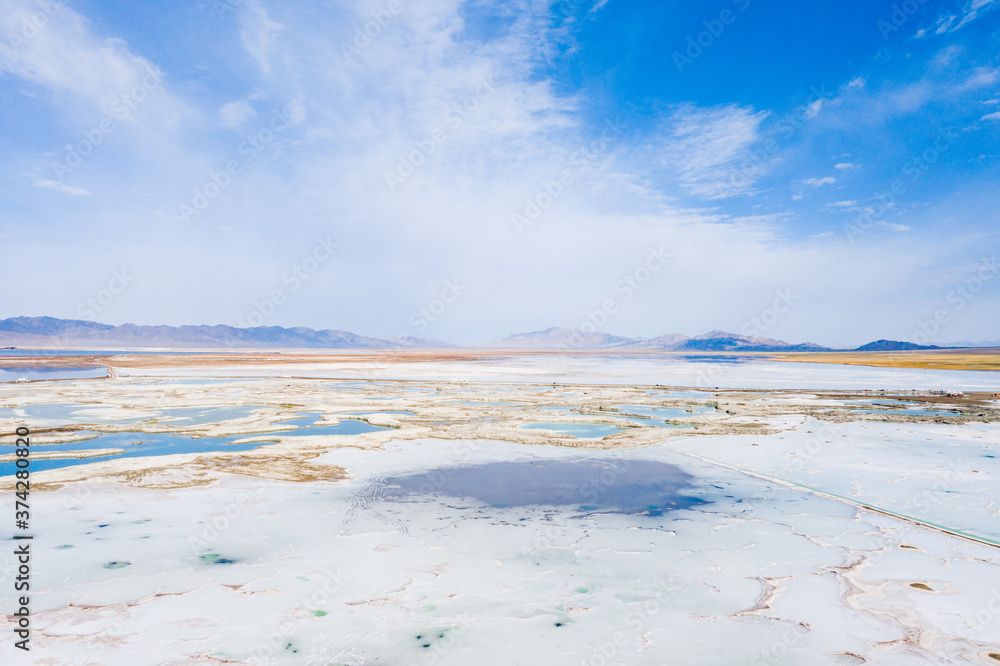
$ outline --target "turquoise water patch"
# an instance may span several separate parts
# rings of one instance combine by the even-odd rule
[[[114,405],[74,403],[53,403],[38,405],[27,405],[19,407],[0,409],[0,417],[23,419],[31,421],[56,421],[63,424],[84,424],[97,423],[100,418],[82,413],[88,410],[98,410],[105,411]],[[153,418],[148,415],[126,418],[110,418],[115,424],[129,424],[136,423]],[[103,420],[110,417],[102,416]]]
[[[242,451],[254,449],[274,443],[265,441],[234,443],[238,440],[257,437],[338,435],[351,435],[388,429],[355,419],[345,419],[334,425],[311,425],[319,419],[319,413],[308,413],[304,416],[284,422],[283,425],[294,425],[289,430],[267,433],[249,433],[225,437],[194,437],[177,434],[125,432],[121,433],[96,433],[98,437],[84,441],[64,442],[45,446],[46,451],[67,451],[101,449],[124,449],[124,453],[84,459],[31,460],[31,470],[37,471],[67,467],[120,458],[155,456],[188,453],[201,453],[223,451]],[[0,463],[0,476],[10,476],[16,472],[15,462]],[[81,431],[80,434],[95,434],[95,431]]]
[[[103,367],[55,367],[33,366],[18,366],[14,367],[0,367],[0,382],[16,382],[22,378],[31,381],[49,380],[72,379],[102,378],[107,376],[107,369]]]

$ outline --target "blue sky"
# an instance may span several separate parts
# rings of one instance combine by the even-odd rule
[[[936,343],[1000,339],[1000,226],[998,220],[1000,101],[1000,0],[804,3],[800,6],[743,0],[690,3],[569,0],[558,2],[270,2],[234,0],[149,6],[123,2],[10,0],[0,8],[0,255],[4,294],[0,316],[51,315],[112,323],[270,325],[336,328],[379,337],[414,335],[474,343],[549,326],[587,327],[618,335],[698,334],[717,328],[835,346],[856,345],[881,337]]]

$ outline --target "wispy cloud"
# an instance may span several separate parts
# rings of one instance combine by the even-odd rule
[[[125,42],[117,39],[102,39],[92,33],[86,20],[67,6],[52,2],[60,7],[33,36],[17,45],[0,39],[0,70],[59,93],[70,93],[97,109],[106,110],[116,99],[140,85],[155,67],[151,62],[132,53]],[[39,11],[39,6],[27,0],[9,0],[0,14],[0,34],[17,34]]]
[[[86,190],[81,188],[69,186],[58,181],[48,180],[36,180],[33,186],[50,189],[72,195],[82,196],[91,194]]]
[[[747,169],[741,167],[749,149],[760,139],[760,125],[769,114],[765,111],[756,112],[753,108],[734,105],[709,108],[702,108],[689,105],[676,110],[666,121],[667,133],[660,148],[667,161],[679,172],[680,184],[691,193],[706,199],[723,199],[749,192],[764,170],[763,165],[756,164]]]
[[[271,20],[265,7],[257,0],[248,0],[240,14],[240,36],[242,44],[247,51],[257,62],[262,74],[266,78],[271,77],[271,60],[277,44],[279,34],[284,26]]]
[[[961,28],[984,15],[992,9],[996,8],[1000,3],[996,0],[970,0],[960,13],[947,15],[940,18],[937,23],[936,34],[942,34],[948,32],[952,32]]]

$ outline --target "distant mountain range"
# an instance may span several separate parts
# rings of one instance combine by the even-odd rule
[[[129,324],[115,326],[80,320],[70,320],[47,317],[17,317],[0,320],[0,346],[128,348],[287,348],[346,349],[448,348],[454,346],[444,342],[408,337],[392,341],[366,337],[339,330],[316,330],[304,327],[286,328],[274,326],[266,327],[238,328],[224,325],[166,326],[144,326]]]
[[[33,348],[195,348],[216,349],[239,348],[364,349],[453,349],[459,347],[442,341],[410,337],[388,340],[363,336],[341,330],[317,330],[303,327],[285,328],[276,326],[240,328],[223,325],[165,326],[148,326],[129,324],[117,326],[81,320],[71,320],[48,317],[15,317],[0,320],[0,345]],[[835,351],[812,343],[794,344],[775,339],[745,336],[717,330],[695,337],[672,334],[651,338],[633,338],[555,327],[544,330],[513,335],[477,348],[504,350],[619,351],[744,352]],[[859,347],[856,351],[898,351],[942,348],[897,341],[879,340]]]
[[[326,349],[443,349],[456,347],[446,342],[410,337],[389,340],[367,337],[344,331],[273,327],[238,328],[224,325],[168,326],[110,325],[80,320],[68,320],[49,317],[17,317],[0,321],[0,345],[11,346],[126,348],[303,348]],[[567,328],[551,328],[546,330],[509,336],[482,347],[492,349],[548,350],[721,351],[816,351],[827,349],[814,344],[792,344],[773,339],[748,337],[717,330],[692,338],[676,334],[647,339],[616,336]]]
[[[570,351],[579,350],[689,351],[820,351],[828,349],[811,343],[793,344],[774,339],[749,337],[717,330],[695,337],[672,334],[646,339],[615,336],[594,332],[582,332],[575,329],[555,327],[540,331],[509,336],[487,346],[496,349],[549,349]]]

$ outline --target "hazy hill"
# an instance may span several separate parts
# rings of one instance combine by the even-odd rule
[[[129,324],[114,326],[79,320],[68,320],[49,317],[17,317],[0,320],[0,346],[91,347],[163,348],[308,348],[353,349],[442,348],[454,346],[444,342],[408,337],[395,341],[367,337],[340,330],[317,330],[303,327],[285,328],[276,326],[264,327],[238,328],[224,325],[164,326],[144,326]]]
[[[925,346],[903,341],[897,341],[881,339],[858,347],[855,351],[891,351],[914,350],[921,350],[940,349],[943,348],[935,345]]]
[[[486,346],[490,348],[503,349],[560,350],[579,350],[608,349],[618,347],[635,341],[635,339],[610,335],[596,332],[583,332],[576,329],[568,328],[553,327],[545,330],[507,336]]]
[[[604,349],[646,351],[821,351],[828,349],[811,343],[793,344],[774,339],[749,337],[717,330],[691,338],[678,334],[669,334],[647,339],[623,337],[594,332],[584,332],[567,328],[550,328],[546,330],[508,336],[487,346],[491,348],[507,348],[549,350],[595,350]]]

